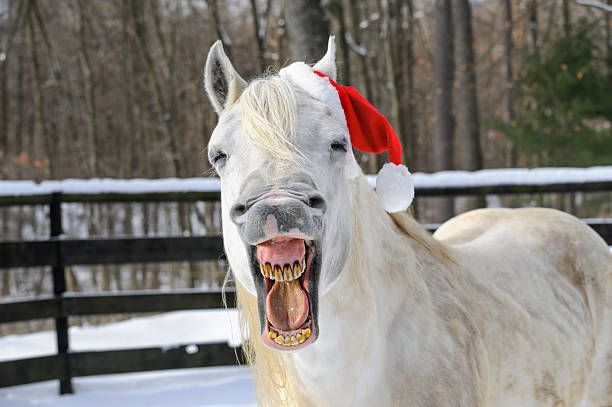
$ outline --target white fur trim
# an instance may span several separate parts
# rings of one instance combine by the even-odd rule
[[[392,213],[403,211],[407,209],[413,201],[414,195],[414,186],[412,177],[406,166],[402,165],[398,165],[391,163],[386,163],[379,172],[376,178],[376,191],[383,206],[386,211]]]
[[[331,107],[334,115],[339,119],[341,118],[346,126],[346,118],[336,89],[331,84],[327,78],[321,77],[314,73],[314,69],[303,62],[296,62],[280,70],[279,75],[293,84],[310,96],[325,103]]]

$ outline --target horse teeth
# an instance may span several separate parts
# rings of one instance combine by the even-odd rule
[[[272,278],[271,267],[270,263],[266,263],[265,266],[265,276],[268,278]]]
[[[295,277],[297,278],[301,276],[302,274],[302,267],[301,267],[299,262],[297,261],[295,261],[293,266],[294,272]]]
[[[293,277],[293,273],[291,268],[287,263],[283,268],[284,275],[284,279],[287,281],[290,281],[294,279]]]
[[[295,346],[305,342],[310,335],[310,328],[303,329],[293,335],[288,335],[284,336],[280,334],[276,331],[270,326],[268,335],[271,340],[278,344],[285,346]]]
[[[284,282],[293,280],[301,277],[306,270],[306,266],[305,257],[300,260],[293,261],[293,265],[289,263],[285,264],[282,266],[278,264],[272,266],[271,263],[267,262],[265,264],[260,261],[259,264],[260,271],[263,276],[269,279]]]

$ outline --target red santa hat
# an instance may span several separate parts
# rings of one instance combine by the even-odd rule
[[[398,212],[408,209],[414,197],[414,187],[411,175],[407,168],[401,163],[402,147],[396,134],[386,118],[371,105],[355,88],[338,85],[334,80],[303,63],[299,62],[282,69],[279,74],[299,86],[310,95],[329,104],[336,116],[344,118],[349,132],[352,146],[361,151],[378,154],[384,151],[388,151],[390,162],[385,164],[376,177],[376,190],[384,209],[388,212]]]

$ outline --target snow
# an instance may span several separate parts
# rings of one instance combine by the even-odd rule
[[[254,383],[248,367],[233,367],[184,369],[168,371],[74,378],[75,395],[57,396],[57,381],[52,381],[4,388],[0,388],[0,405],[4,407],[46,406],[53,407],[81,406],[96,407],[100,406],[127,407],[166,407],[255,406]],[[128,343],[130,348],[151,347],[171,348],[180,344],[192,344],[186,349],[196,349],[194,343],[227,342],[233,346],[239,345],[239,327],[236,309],[222,310],[205,310],[172,312],[149,317],[141,317],[100,326],[70,327],[70,346],[72,351],[123,349]],[[55,353],[55,331],[44,331],[30,334],[0,337],[0,361],[39,356]]]
[[[532,168],[488,169],[471,172],[463,171],[443,171],[431,174],[419,173],[413,174],[414,178],[415,188],[456,187],[469,187],[511,185],[537,185],[612,181],[612,166],[600,166],[602,167],[579,168]]]
[[[479,187],[509,185],[536,185],[603,182],[612,182],[612,166],[599,166],[601,167],[575,168],[552,167],[548,168],[532,168],[486,169],[472,172],[464,171],[442,171],[434,173],[413,173],[414,184],[416,189],[423,188],[452,187],[456,188],[467,187]],[[368,176],[369,183],[374,186],[376,181],[374,176]]]
[[[226,342],[231,346],[239,346],[241,341],[237,311],[233,309],[225,310],[200,310],[172,312],[144,318],[133,318],[125,321],[99,326],[73,326],[69,328],[70,349],[74,351],[107,350],[125,348],[127,343],[132,348],[140,348],[153,347],[168,348],[180,344],[192,344],[218,342]],[[25,335],[12,335],[0,337],[0,361],[48,355],[56,353],[55,331],[42,331]]]
[[[110,179],[106,178],[51,180],[38,183],[31,181],[0,181],[0,196],[19,196],[40,195],[61,192],[65,194],[91,194],[114,193],[164,193],[187,192],[220,192],[220,183],[218,178],[201,178],[187,178],[141,179]]]
[[[612,166],[602,166],[586,168],[532,168],[488,169],[471,172],[463,171],[443,171],[435,173],[413,173],[415,189],[424,188],[449,187],[469,187],[507,185],[541,185],[559,183],[612,182]],[[0,181],[0,196],[11,196],[18,195],[23,196],[49,194],[55,192],[60,192],[67,194],[133,193],[169,193],[192,192],[220,192],[220,183],[218,178],[202,178],[195,178],[131,179],[127,180],[117,179],[68,179],[56,181],[43,181],[39,183],[32,181]],[[376,176],[368,174],[368,180],[373,187]]]
[[[0,406],[5,407],[25,407],[34,406],[57,407],[170,407],[256,407],[254,383],[248,367],[223,367],[221,368],[208,368],[184,369],[169,371],[99,376],[73,379],[74,395],[59,396],[57,381],[50,381],[0,389]]]

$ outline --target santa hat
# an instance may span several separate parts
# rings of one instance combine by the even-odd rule
[[[376,178],[376,191],[385,210],[392,213],[406,210],[410,205],[414,197],[414,187],[411,174],[401,161],[402,149],[399,139],[387,119],[370,104],[355,88],[340,86],[332,79],[300,61],[280,70],[280,75],[297,85],[313,97],[327,103],[338,118],[344,118],[349,132],[352,146],[361,151],[378,154],[384,151],[388,151],[390,162],[385,164],[379,172]]]

